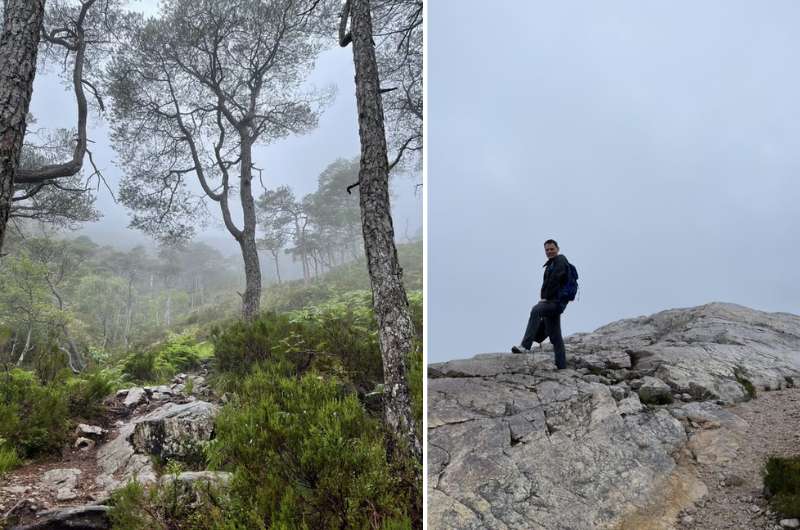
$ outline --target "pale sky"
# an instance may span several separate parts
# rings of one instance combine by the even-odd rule
[[[321,115],[318,128],[306,135],[290,137],[266,146],[257,146],[254,151],[254,164],[263,170],[263,182],[269,189],[288,184],[299,198],[316,190],[318,176],[328,164],[339,158],[352,158],[358,156],[360,149],[359,144],[352,53],[352,48],[339,48],[332,37],[332,48],[322,53],[308,82],[319,87],[334,85],[337,91],[335,100]],[[65,85],[56,77],[56,69],[52,66],[46,71],[39,70],[35,79],[31,110],[37,120],[36,127],[75,127],[77,110],[70,87]],[[150,240],[139,232],[127,229],[130,214],[124,206],[114,203],[107,191],[100,189],[97,205],[104,217],[98,222],[85,225],[83,232],[99,242],[127,246]],[[401,240],[408,234],[414,236],[422,225],[422,197],[416,186],[421,180],[421,176],[396,174],[392,178],[392,204],[396,237]],[[90,147],[115,193],[122,171],[114,163],[115,155],[110,145],[106,124],[90,113]],[[238,246],[223,226],[217,205],[212,204],[210,209],[215,214],[211,224],[198,238],[212,244],[227,254],[239,254]],[[153,15],[156,1],[132,2],[132,7]],[[254,185],[254,194],[261,194],[260,183]],[[267,265],[262,272],[269,275],[271,269]]]
[[[657,2],[623,1],[506,1],[487,4],[471,0],[439,0],[428,5],[428,147],[429,253],[428,304],[429,359],[433,362],[508,349],[521,340],[530,307],[537,302],[542,279],[543,242],[552,236],[581,274],[579,300],[571,304],[562,318],[564,334],[591,330],[618,319],[718,301],[737,303],[761,310],[800,313],[800,207],[800,76],[795,65],[800,64],[800,3],[787,0],[760,3],[737,0]]]

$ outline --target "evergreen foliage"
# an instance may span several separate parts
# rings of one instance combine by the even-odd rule
[[[284,362],[260,364],[245,381],[236,402],[224,408],[216,420],[217,436],[209,453],[212,465],[234,471],[228,528],[374,528],[376,523],[402,518],[403,510],[394,492],[398,485],[387,462],[379,423],[366,414],[355,396],[345,393],[341,384],[334,378],[324,378],[311,371],[295,379],[293,367]]]
[[[774,509],[786,517],[793,518],[800,517],[800,456],[793,457],[769,457],[765,469],[764,484],[772,496],[770,501]]]
[[[7,472],[12,470],[21,464],[21,462],[14,448],[10,446],[6,440],[0,437],[0,479]]]
[[[67,421],[69,409],[68,397],[63,386],[58,384],[42,385],[32,372],[15,368],[0,374],[0,437],[16,450],[19,457],[28,458],[59,451],[67,438]]]
[[[198,366],[201,358],[207,356],[204,348],[190,335],[185,333],[178,335],[172,335],[160,346],[145,352],[131,354],[124,359],[122,370],[123,374],[132,381],[141,383],[152,382],[165,382],[179,372],[188,371]]]

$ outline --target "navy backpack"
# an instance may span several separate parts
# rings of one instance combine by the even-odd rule
[[[574,265],[568,262],[568,274],[566,282],[559,292],[559,299],[562,301],[574,301],[578,291],[578,278],[579,278],[577,270]]]

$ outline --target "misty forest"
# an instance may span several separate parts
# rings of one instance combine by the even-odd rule
[[[390,207],[390,181],[405,179],[419,190],[422,142],[422,2],[418,0],[160,0],[4,0],[0,52],[0,528],[243,529],[422,528],[422,230],[397,230]],[[315,131],[333,100],[352,98],[352,120],[336,124],[342,134],[353,134],[361,148],[321,161],[313,192],[271,179],[269,146]],[[62,111],[75,121],[69,129],[45,127],[30,105],[42,71],[56,72],[72,103]],[[347,51],[350,85],[318,89],[309,79],[321,54]],[[101,240],[83,229],[122,209],[139,239]],[[214,229],[236,250],[228,252],[202,238]],[[113,163],[101,163],[100,150],[112,152]]]

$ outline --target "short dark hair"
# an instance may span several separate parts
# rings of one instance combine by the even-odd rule
[[[549,239],[544,242],[544,244],[545,246],[549,244],[552,244],[557,247],[555,248],[560,248],[557,242],[553,239]]]

